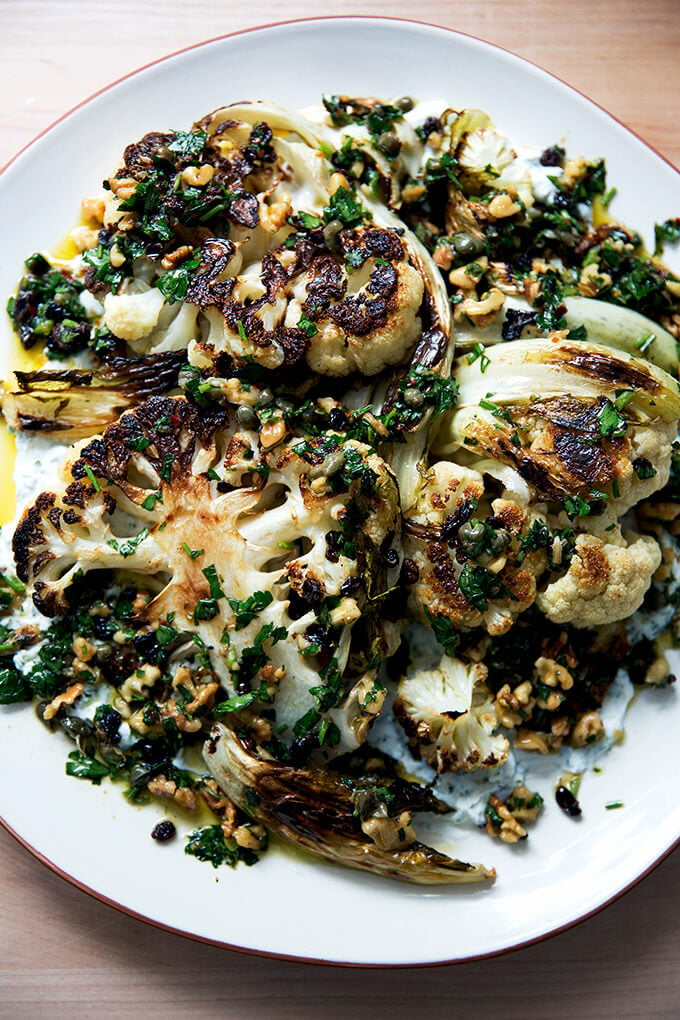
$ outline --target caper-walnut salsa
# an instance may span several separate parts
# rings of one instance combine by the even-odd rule
[[[452,811],[509,844],[524,839],[544,800],[524,782],[531,753],[556,755],[555,806],[578,816],[581,775],[614,740],[600,713],[612,689],[672,683],[665,653],[678,638],[680,498],[679,391],[680,281],[660,259],[680,235],[678,218],[655,225],[655,251],[608,210],[615,195],[602,160],[513,143],[482,112],[400,97],[390,101],[329,95],[305,116],[262,102],[216,109],[186,131],[154,131],[126,147],[117,170],[84,205],[66,257],[32,253],[6,310],[23,348],[43,350],[44,365],[17,374],[2,403],[6,422],[22,437],[20,468],[31,461],[31,435],[49,436],[63,464],[47,490],[35,490],[10,531],[14,561],[0,575],[0,703],[32,702],[40,721],[74,741],[65,772],[93,783],[118,780],[130,801],[164,801],[174,814],[151,827],[154,840],[164,843],[190,827],[184,852],[214,865],[255,864],[272,832],[331,860],[420,883],[490,880],[495,870],[454,859],[416,840],[414,813]],[[478,777],[476,805],[458,797]]]

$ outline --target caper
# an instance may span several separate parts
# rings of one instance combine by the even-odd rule
[[[485,249],[485,240],[465,231],[460,231],[453,234],[452,243],[455,251],[459,258],[465,260],[471,260],[482,254]]]
[[[36,714],[40,721],[50,729],[54,729],[57,721],[54,717],[47,719],[43,716],[45,711],[51,703],[49,699],[38,702],[35,709]]]
[[[310,469],[309,476],[310,480],[323,477],[332,477],[343,469],[345,462],[345,456],[343,451],[336,451],[327,457],[319,464],[314,466]]]
[[[139,789],[147,784],[149,780],[153,778],[154,772],[154,768],[140,762],[136,764],[130,769],[129,776],[129,782],[131,787],[135,789]]]
[[[511,537],[509,532],[504,528],[498,528],[500,529],[493,530],[489,536],[489,547],[491,552],[498,554],[506,550],[510,543]]]
[[[468,555],[474,555],[480,543],[484,538],[486,533],[486,529],[483,522],[474,518],[460,526],[458,535],[461,546]]]
[[[415,387],[409,387],[404,390],[403,397],[405,404],[412,408],[419,408],[423,406],[425,398],[421,391]]]
[[[200,370],[193,366],[186,365],[181,368],[178,377],[178,383],[180,387],[185,388],[192,383],[200,381],[201,375]]]
[[[383,132],[378,138],[376,143],[377,149],[387,157],[396,157],[400,151],[401,147],[401,143],[398,137],[394,134],[390,132]]]
[[[274,395],[271,389],[265,387],[260,393],[257,399],[257,408],[264,408],[270,406],[274,401]]]
[[[94,734],[82,733],[77,738],[76,742],[79,750],[86,757],[95,758],[98,750],[98,743]]]
[[[344,228],[343,222],[338,219],[333,219],[323,228],[323,237],[325,245],[330,252],[339,252],[342,248],[339,235]]]
[[[397,101],[393,104],[404,113],[411,111],[414,107],[414,103],[413,99],[409,96],[403,96],[396,100]]]
[[[160,162],[173,163],[175,158],[173,153],[167,145],[161,145],[154,151],[153,155],[154,161]]]
[[[74,716],[63,716],[57,720],[62,728],[68,735],[74,739],[79,739],[85,737],[91,737],[95,731],[95,727],[89,722]]]
[[[281,397],[277,397],[275,401],[275,406],[285,414],[283,415],[292,413],[295,409],[295,406],[292,402]]]
[[[102,757],[108,764],[121,766],[125,764],[126,758],[125,753],[119,748],[105,742],[101,742],[98,749]]]
[[[235,415],[237,423],[243,428],[255,430],[259,429],[259,419],[253,408],[245,404],[238,407]]]

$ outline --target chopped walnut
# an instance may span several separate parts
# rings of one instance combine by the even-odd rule
[[[109,258],[110,263],[114,268],[118,268],[126,262],[126,256],[115,242],[110,249]]]
[[[126,702],[130,702],[136,697],[145,695],[161,676],[161,670],[156,666],[145,664],[126,679],[119,689],[119,695],[122,700]]]
[[[436,265],[441,269],[445,271],[449,270],[455,258],[455,251],[449,242],[439,240],[433,254],[433,259]]]
[[[419,183],[408,183],[402,190],[401,196],[403,201],[407,203],[411,203],[417,201],[425,195],[427,190],[426,185]],[[448,268],[446,265],[442,268]]]
[[[599,292],[612,284],[612,278],[608,273],[600,271],[598,263],[591,263],[582,269],[577,286],[579,293],[587,297],[595,297]]]
[[[567,161],[564,167],[560,182],[565,188],[571,188],[581,178],[585,175],[587,168],[586,159],[582,156],[578,156]]]
[[[661,317],[660,324],[677,339],[680,339],[680,313],[674,313],[673,315]]]
[[[502,726],[511,727],[519,725],[531,712],[535,701],[532,697],[532,686],[530,681],[525,681],[512,690],[507,683],[501,687],[496,696],[494,707],[499,722]]]
[[[190,733],[198,732],[202,726],[202,721],[199,719],[188,718],[184,711],[180,708],[177,702],[173,700],[169,700],[160,706],[160,712],[163,719],[172,719],[176,724],[178,729],[183,732]]]
[[[235,823],[237,815],[237,811],[236,807],[230,799],[218,786],[216,782],[213,778],[207,778],[200,790],[200,795],[213,813],[223,816],[223,821],[230,819]]]
[[[522,822],[531,822],[535,821],[543,805],[543,799],[539,794],[528,789],[523,783],[514,788],[507,802],[507,805],[515,819]]]
[[[668,679],[670,675],[670,669],[665,656],[661,655],[654,659],[645,673],[644,682],[654,686],[665,683]]]
[[[474,290],[484,272],[488,267],[488,257],[482,256],[465,266],[462,266],[450,272],[448,277],[450,284],[463,290]]]
[[[182,180],[190,186],[195,187],[204,187],[211,181],[214,175],[215,171],[214,167],[209,164],[205,164],[199,167],[191,166],[184,169],[181,174]]]
[[[79,635],[75,635],[72,644],[72,649],[76,657],[82,661],[87,663],[96,655],[96,646],[86,638]]]
[[[579,716],[571,734],[571,742],[572,746],[578,747],[586,745],[594,742],[602,737],[604,733],[604,727],[598,711],[590,711]]]
[[[521,206],[513,200],[511,196],[507,194],[500,194],[493,197],[488,206],[488,213],[495,219],[507,218],[521,212]]]
[[[126,201],[135,193],[138,182],[133,178],[114,178],[110,179],[108,183],[113,194],[122,201]]]
[[[267,450],[272,448],[282,441],[286,437],[288,430],[283,417],[281,417],[268,421],[262,426],[259,433],[260,443],[263,449]]]
[[[282,228],[287,221],[291,212],[292,206],[288,196],[284,196],[280,201],[274,202],[270,205],[265,202],[260,202],[259,209],[260,224],[264,230],[271,234],[275,233]],[[281,255],[278,260],[281,261]]]
[[[562,716],[554,719],[551,724],[551,734],[555,737],[561,738],[568,735],[570,726],[568,717]]]
[[[573,677],[569,671],[553,659],[547,658],[542,656],[536,660],[535,667],[536,673],[540,682],[550,687],[560,686],[564,691],[569,690],[573,687],[574,682]]]
[[[256,716],[249,721],[249,726],[258,743],[261,744],[271,740],[272,732],[271,724],[268,720],[258,716]]]
[[[505,296],[500,289],[494,287],[480,298],[467,297],[456,306],[453,317],[459,321],[465,316],[475,325],[482,328],[491,324],[496,318],[505,301]]]
[[[64,705],[72,705],[83,692],[84,688],[82,683],[76,683],[69,686],[67,690],[57,695],[45,708],[42,713],[42,718],[46,721],[51,720]]]
[[[548,754],[551,749],[546,734],[545,734],[523,728],[518,731],[514,744],[517,749],[527,751],[536,752],[540,754]]]
[[[192,789],[188,787],[178,787],[174,781],[169,779],[162,774],[149,781],[147,787],[148,791],[154,796],[164,799],[172,800],[187,811],[195,811],[198,805],[198,801],[196,795]]]
[[[86,198],[81,203],[81,210],[83,217],[98,224],[102,224],[104,219],[105,207],[105,203],[103,199]]]
[[[229,805],[225,810],[220,823],[225,838],[230,838],[238,826],[237,809],[230,800]]]
[[[69,235],[74,244],[79,251],[83,251],[96,246],[98,241],[98,229],[93,228],[83,225],[73,228]]]
[[[263,847],[263,842],[266,841],[267,833],[263,826],[257,824],[249,823],[238,826],[234,831],[232,835],[238,846],[245,848],[256,850],[261,850]]]
[[[349,183],[345,175],[339,172],[335,172],[330,176],[329,189],[329,194],[333,195],[341,188],[349,191]]]
[[[491,795],[487,804],[485,831],[490,835],[499,837],[504,842],[513,844],[527,837],[527,832],[517,819],[513,816],[506,804],[495,795]]]
[[[169,270],[174,268],[189,257],[193,253],[193,248],[188,245],[183,245],[172,251],[164,255],[161,261],[161,266],[165,269]]]
[[[405,848],[415,841],[415,832],[411,824],[411,813],[404,810],[397,818],[390,818],[386,816],[375,816],[364,820],[361,824],[362,831],[382,850],[392,850]]]

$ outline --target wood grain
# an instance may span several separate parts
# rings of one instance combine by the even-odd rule
[[[417,18],[471,34],[504,47],[548,69],[604,106],[673,162],[680,166],[680,136],[676,124],[680,103],[680,14],[677,0],[614,0],[610,3],[576,0],[564,4],[543,0],[485,0],[484,4],[458,0],[425,0],[415,6],[402,0],[317,4],[309,0],[293,0],[284,7],[274,2],[235,5],[206,0],[168,5],[155,0],[3,0],[0,4],[0,38],[3,51],[0,103],[3,130],[0,136],[0,165],[59,116],[97,90],[142,65],[190,44],[258,24],[321,14],[369,14]]]
[[[476,1017],[671,1017],[680,1014],[680,973],[676,941],[680,911],[680,855],[673,855],[639,886],[598,916],[555,938],[498,959],[438,969],[353,972],[256,958],[194,943],[124,916],[72,887],[48,871],[0,829],[0,1015],[12,1018],[148,1017],[353,1018],[472,1014]],[[612,0],[608,3],[578,0],[565,4],[536,0],[487,0],[483,3],[425,0],[415,7],[400,0],[342,4],[332,0],[323,5],[323,14],[375,14],[412,17],[454,28],[503,46],[547,68],[604,106],[674,163],[680,166],[680,134],[676,128],[680,105],[680,13],[677,0]],[[0,0],[1,164],[59,116],[88,95],[139,66],[192,43],[257,24],[318,14],[321,8],[310,0],[293,0],[284,7],[269,1],[236,5],[207,0],[170,4],[152,0]]]

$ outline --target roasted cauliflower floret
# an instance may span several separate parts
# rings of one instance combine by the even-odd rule
[[[199,412],[182,398],[155,398],[126,415],[83,448],[66,467],[63,491],[42,493],[22,517],[13,540],[17,571],[31,586],[36,606],[49,617],[67,612],[69,587],[90,570],[122,571],[151,579],[152,598],[137,608],[137,620],[153,627],[168,620],[179,633],[198,635],[226,695],[242,697],[254,709],[273,705],[276,721],[303,758],[314,749],[327,758],[362,742],[382,703],[372,656],[384,657],[394,650],[397,628],[380,618],[381,599],[395,585],[400,567],[398,491],[393,476],[383,461],[368,447],[330,435],[263,449],[259,434],[240,431],[229,414],[216,410]],[[354,627],[361,620],[360,636],[353,640]]]
[[[468,664],[444,655],[436,669],[418,671],[400,682],[398,695],[394,705],[395,715],[409,736],[411,749],[439,772],[471,771],[475,769],[498,767],[507,757],[509,744],[505,737],[494,733],[497,722],[490,693],[484,682],[487,675],[486,667],[480,663]]]
[[[477,471],[440,460],[431,468],[414,509],[405,521],[405,553],[418,577],[412,587],[411,603],[417,615],[437,627],[437,621],[460,631],[483,625],[491,635],[502,634],[510,627],[518,614],[532,604],[536,595],[536,580],[548,562],[542,553],[534,552],[518,557],[521,537],[529,528],[533,516],[517,503],[507,499],[485,500],[484,480]]]
[[[107,294],[104,300],[104,320],[108,329],[118,337],[127,341],[138,341],[152,333],[158,322],[159,316],[165,300],[161,291],[156,288],[150,288],[140,293]]]
[[[576,538],[575,553],[565,575],[547,586],[537,597],[537,607],[554,623],[570,622],[577,627],[597,626],[625,619],[638,609],[651,583],[652,576],[661,562],[661,551],[655,540],[647,535],[639,536],[627,544],[622,540],[620,544],[607,543],[594,535],[582,534]]]

